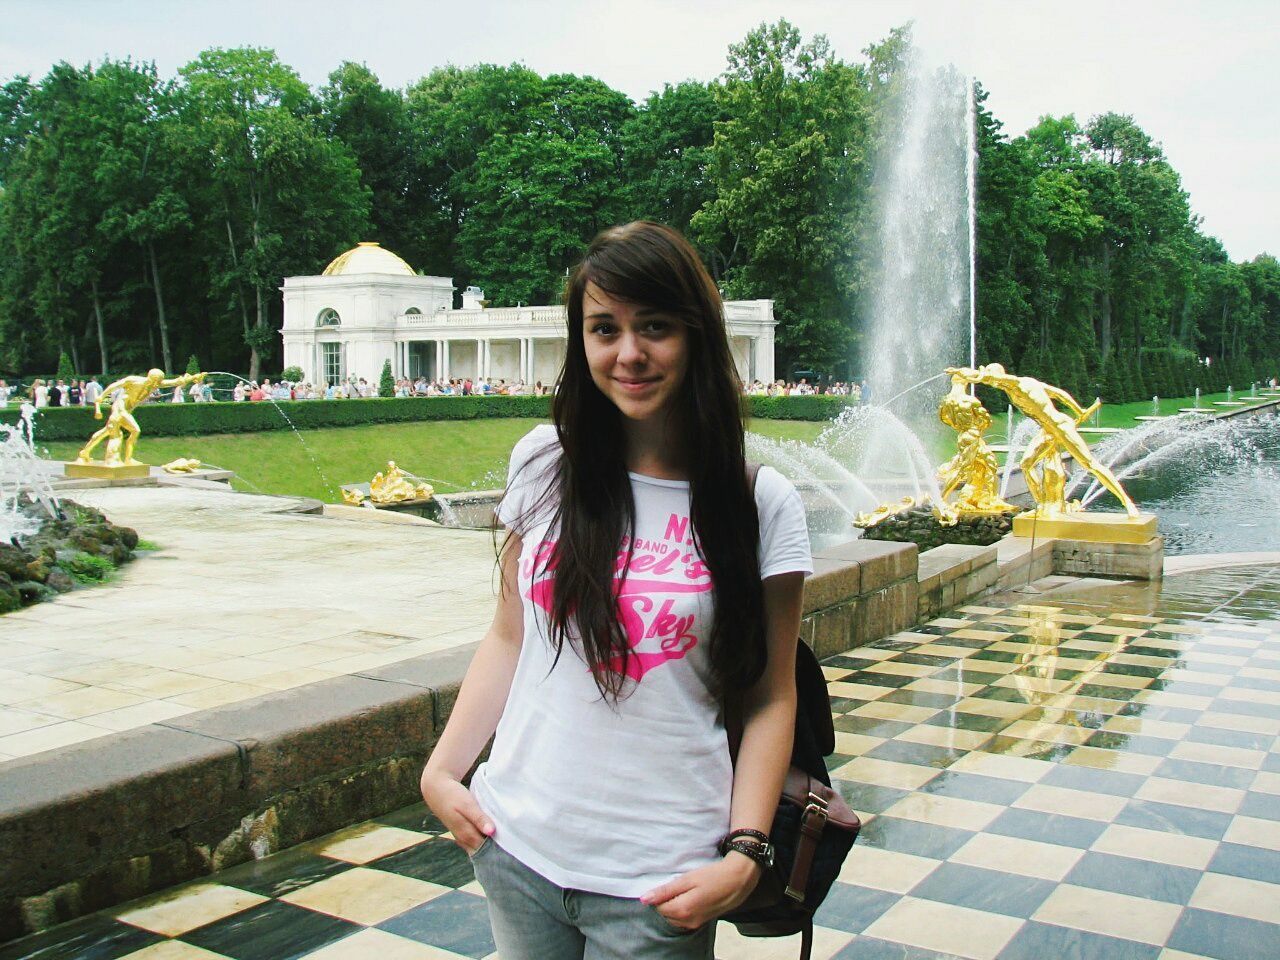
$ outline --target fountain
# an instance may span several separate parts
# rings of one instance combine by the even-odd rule
[[[1147,422],[1158,421],[1166,418],[1166,415],[1161,415],[1160,404],[1160,397],[1157,395],[1152,397],[1152,410],[1150,415],[1145,415],[1135,416],[1134,419],[1139,422]]]
[[[24,403],[18,425],[0,424],[0,501],[0,542],[14,544],[37,531],[41,525],[41,516],[58,517],[59,507],[42,459],[37,455],[34,445],[34,425],[35,407]]]
[[[991,422],[989,414],[975,398],[966,396],[963,388],[981,383],[999,390],[1040,429],[1020,459],[1023,476],[1037,508],[1011,518],[1014,536],[1052,538],[1101,543],[1157,544],[1155,516],[1141,513],[1108,465],[1095,458],[1079,429],[1100,406],[1100,399],[1085,409],[1066,391],[1030,377],[1008,374],[999,363],[975,368],[948,368],[953,388],[938,412],[942,421],[958,431],[957,454],[938,471],[943,486],[930,504],[936,525],[930,526],[920,510],[931,502],[907,498],[855,516],[855,525],[882,539],[912,539],[924,548],[944,542],[992,543],[1008,529],[982,522],[992,517],[1009,517],[1018,510],[996,494],[996,458],[981,436]],[[1084,503],[1067,500],[1066,456],[1120,501],[1127,515],[1084,513]],[[980,520],[977,531],[950,538],[935,527],[953,527],[963,518]]]
[[[48,464],[35,450],[35,408],[24,403],[17,425],[0,423],[0,614],[72,589],[75,580],[102,580],[110,570],[132,558],[138,539],[134,530],[113,525],[96,510],[57,498]]]
[[[1114,427],[1104,427],[1100,425],[1102,401],[1101,397],[1096,396],[1091,408],[1094,411],[1091,418],[1091,425],[1087,426],[1081,425],[1077,428],[1082,435],[1099,436],[1111,435],[1120,432],[1122,428]],[[1158,410],[1158,397],[1153,397],[1153,402],[1157,404]]]
[[[1232,417],[1209,419],[1197,414],[1186,414],[1141,426],[1097,445],[1096,451],[1137,499],[1159,515],[1168,554],[1257,550],[1280,539],[1280,512],[1274,508],[1280,501],[1280,438],[1274,417]],[[1077,474],[1068,486],[1068,495],[1076,494],[1085,506],[1095,503],[1107,493]]]
[[[880,225],[876,246],[870,256],[870,293],[866,300],[867,347],[861,359],[876,396],[894,397],[913,384],[935,378],[939,369],[965,361],[975,362],[973,243],[974,230],[975,122],[972,84],[950,67],[934,68],[914,45],[891,82],[890,105],[883,115],[890,117],[871,190]],[[897,416],[918,431],[935,422],[933,414],[939,398],[930,391],[919,391],[894,410]]]
[[[1212,408],[1201,406],[1201,389],[1196,387],[1194,393],[1194,406],[1187,408],[1180,408],[1179,413],[1198,414],[1210,414],[1213,412]]]
[[[1247,406],[1244,401],[1240,401],[1235,399],[1233,386],[1229,385],[1227,389],[1227,399],[1224,401],[1214,401],[1214,405],[1219,406],[1233,408]]]

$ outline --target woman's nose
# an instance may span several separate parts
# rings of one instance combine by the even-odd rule
[[[631,365],[641,364],[646,361],[646,356],[641,339],[635,333],[625,332],[620,337],[618,359],[620,363]]]

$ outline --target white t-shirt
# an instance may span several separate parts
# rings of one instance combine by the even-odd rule
[[[518,581],[524,609],[524,643],[490,757],[472,778],[474,796],[496,825],[495,842],[522,863],[561,887],[632,898],[683,873],[719,860],[715,844],[728,831],[732,772],[720,707],[711,690],[711,668],[707,645],[714,608],[711,580],[691,542],[689,483],[630,474],[637,513],[632,566],[621,595],[622,619],[633,650],[627,671],[636,682],[615,707],[602,699],[580,653],[567,642],[556,667],[544,609],[551,585],[542,560],[534,583],[531,573],[555,541],[545,517],[524,517],[546,488],[558,441],[553,427],[543,424],[524,437],[512,452],[509,488],[498,517],[524,538]],[[761,577],[813,570],[802,501],[790,481],[766,467],[757,477]],[[536,452],[550,447],[553,455],[529,461]]]

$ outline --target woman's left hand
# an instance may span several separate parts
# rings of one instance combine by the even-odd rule
[[[640,898],[641,902],[653,906],[670,922],[679,927],[695,930],[736,907],[747,899],[755,888],[764,869],[746,856],[731,850],[724,860],[686,873],[648,892]]]

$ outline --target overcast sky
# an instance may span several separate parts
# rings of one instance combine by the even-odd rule
[[[309,82],[318,86],[342,59],[365,61],[388,86],[404,86],[439,65],[522,62],[540,72],[591,74],[638,100],[670,81],[713,78],[723,70],[726,48],[758,23],[786,16],[807,36],[824,32],[844,59],[860,59],[862,48],[883,38],[893,26],[915,19],[917,36],[934,56],[975,75],[991,93],[987,103],[1011,134],[1021,133],[1041,115],[1073,113],[1081,120],[1108,110],[1130,114],[1160,144],[1179,173],[1206,231],[1220,238],[1234,260],[1280,250],[1280,6],[1277,0],[1072,0],[1066,3],[1037,0],[633,0],[347,0],[252,0],[0,0],[0,79],[23,73],[39,78],[59,59],[81,64],[106,56],[153,60],[167,76],[208,46],[271,46]]]

